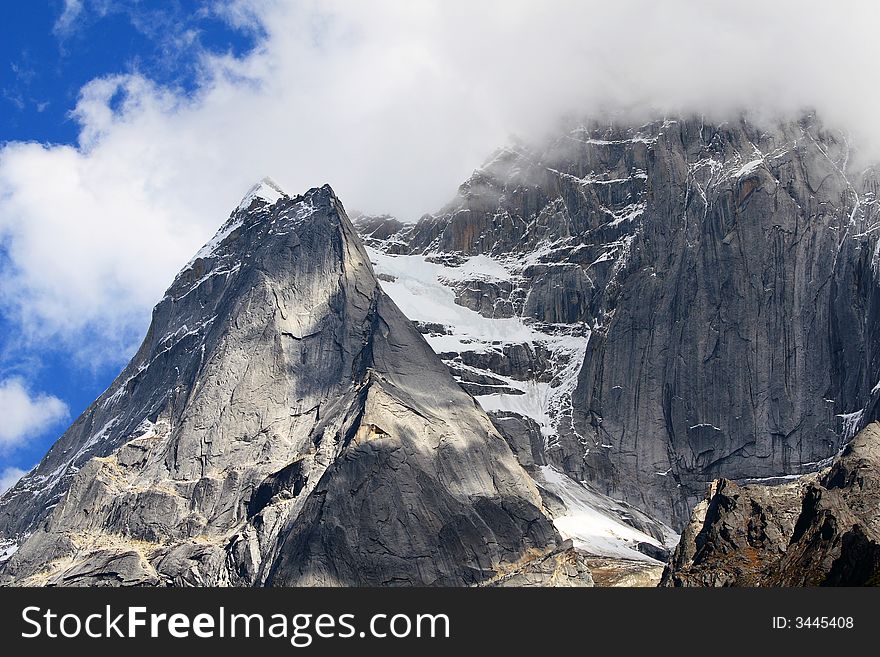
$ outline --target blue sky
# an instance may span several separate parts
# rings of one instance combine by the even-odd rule
[[[222,223],[252,183],[269,175],[293,195],[329,182],[348,208],[415,219],[446,204],[477,165],[511,138],[539,139],[565,115],[605,116],[607,111],[636,110],[653,118],[666,113],[694,112],[725,121],[747,107],[766,121],[796,115],[806,107],[816,109],[827,125],[848,131],[863,160],[880,160],[880,85],[873,84],[880,55],[880,4],[851,0],[805,6],[802,0],[740,0],[736,2],[565,0],[161,0],[10,0],[0,3],[0,488],[37,462],[54,439],[103,390],[134,352],[147,328],[151,310],[177,272]]]
[[[0,26],[0,57],[6,64],[0,72],[3,118],[1,139],[75,144],[79,128],[70,115],[82,87],[93,78],[125,71],[137,71],[158,82],[192,90],[196,85],[198,62],[203,50],[241,54],[252,48],[258,35],[250,30],[236,29],[210,11],[204,0],[179,0],[114,2],[82,0],[81,8],[68,25],[59,22],[64,13],[64,0],[44,2],[7,2],[2,5],[3,22]]]
[[[112,2],[84,0],[80,3],[51,2],[5,2],[0,10],[0,117],[0,143],[13,141],[76,145],[81,127],[72,114],[83,86],[93,79],[117,73],[136,73],[187,95],[198,87],[201,61],[206,52],[242,57],[260,40],[260,31],[252,25],[235,27],[211,10],[208,4],[199,0],[177,0],[158,2]],[[7,429],[7,440],[0,439],[0,474],[9,477],[34,465],[68,423],[108,386],[121,367],[120,359],[103,359],[87,364],[71,356],[66,344],[55,348],[52,341],[22,341],[20,325],[0,305],[0,401],[5,391],[7,403],[24,402],[20,393],[28,394],[33,421],[21,417],[19,430]],[[0,264],[6,260],[5,244],[0,240]]]

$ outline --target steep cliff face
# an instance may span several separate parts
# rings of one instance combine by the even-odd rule
[[[779,486],[746,485],[741,487],[724,479],[713,485],[706,499],[698,505],[662,580],[663,586],[847,586],[880,585],[880,521],[877,510],[880,499],[880,424],[874,422],[863,429],[835,460],[830,468]]]
[[[880,218],[874,200],[875,180],[847,172],[848,147],[809,125],[786,126],[771,135],[744,127],[711,129],[684,123],[657,142],[650,166],[646,213],[631,249],[629,272],[604,324],[593,333],[575,397],[575,427],[610,448],[592,451],[584,461],[584,476],[606,482],[609,491],[679,525],[709,480],[722,476],[734,479],[769,477],[808,471],[835,453],[863,422],[880,374],[874,325],[876,321],[875,239],[869,233]]]
[[[501,151],[463,185],[451,205],[406,227],[369,217],[358,222],[388,292],[423,326],[430,342],[464,385],[480,385],[473,392],[487,410],[529,417],[541,427],[547,462],[662,521],[682,527],[711,480],[774,477],[814,471],[876,414],[880,390],[877,265],[878,179],[875,169],[861,169],[843,136],[824,130],[815,117],[769,127],[742,121],[713,125],[687,117],[634,125],[582,124],[541,148],[521,146]],[[433,265],[433,279],[458,304],[479,313],[485,325],[441,321],[405,297],[432,292],[414,286],[400,264],[410,258]],[[515,363],[513,352],[531,354]]]
[[[539,492],[486,415],[458,385],[416,329],[382,291],[341,204],[328,186],[291,198],[267,181],[253,189],[219,232],[181,272],[154,311],[151,327],[134,360],[57,442],[37,468],[0,499],[0,538],[3,542],[0,576],[6,584],[97,585],[286,585],[475,584],[514,572],[537,557],[569,563],[566,581],[591,582],[578,554],[566,550],[546,514]]]

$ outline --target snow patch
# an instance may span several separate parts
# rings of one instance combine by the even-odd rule
[[[235,213],[221,228],[195,255],[183,270],[190,269],[197,260],[211,257],[214,253],[219,245],[232,233],[243,225],[243,216],[239,213]]]
[[[230,218],[211,239],[197,252],[184,269],[185,270],[191,267],[196,260],[208,258],[213,255],[216,249],[230,234],[243,225],[244,217],[244,211],[248,209],[253,201],[257,199],[264,201],[268,206],[272,206],[282,198],[290,198],[271,178],[266,177],[256,184],[247,192]]]
[[[764,162],[763,158],[759,159],[753,160],[745,164],[739,169],[733,173],[733,177],[738,178],[753,172],[761,166]]]
[[[542,486],[562,500],[566,510],[565,514],[554,519],[554,525],[563,537],[572,540],[575,547],[596,556],[644,561],[655,563],[657,561],[638,551],[636,546],[643,542],[660,547],[665,547],[655,538],[638,530],[622,521],[612,510],[613,506],[610,500],[580,484],[550,466],[540,466],[540,472],[544,482]],[[674,544],[678,538],[670,529],[667,544]]]
[[[519,390],[524,390],[525,394],[498,394],[480,395],[475,397],[485,411],[511,411],[533,419],[540,425],[543,435],[554,434],[553,419],[549,413],[552,389],[548,383],[529,381],[527,382],[515,382]]]
[[[224,275],[230,276],[240,270],[241,266],[241,263],[236,263],[231,268],[212,270],[208,272],[199,279],[185,292],[175,300],[177,301],[181,300],[197,289],[204,283],[214,277]]]
[[[708,423],[701,423],[689,427],[688,430],[691,430],[703,428],[707,428],[707,427],[720,432],[722,431],[722,429],[712,424]]]
[[[511,275],[509,271],[499,263],[487,255],[480,254],[469,258],[462,264],[457,267],[445,267],[448,271],[444,274],[444,278],[451,280],[471,280],[478,279],[501,280],[506,281],[511,279]]]
[[[407,317],[412,320],[447,325],[452,331],[452,335],[427,338],[436,351],[467,350],[482,346],[488,348],[493,342],[506,343],[529,342],[546,338],[546,336],[526,326],[521,318],[489,319],[455,302],[455,292],[443,280],[464,280],[466,276],[463,270],[427,261],[424,256],[391,256],[368,246],[367,251],[376,272],[393,277],[393,281],[380,281],[383,288]],[[488,257],[481,255],[479,262],[485,263]],[[496,263],[491,270],[502,267]]]
[[[835,417],[841,418],[844,438],[845,440],[849,440],[854,437],[860,426],[865,411],[863,409],[852,413],[844,414],[839,414]]]
[[[785,475],[781,475],[756,478],[748,478],[737,481],[739,483],[745,485],[751,485],[755,484],[764,485],[774,485],[796,480],[804,476],[803,474],[789,474]]]
[[[250,188],[243,198],[238,206],[238,210],[246,210],[255,199],[261,200],[269,205],[273,205],[283,198],[289,197],[274,180],[268,177],[264,177],[263,179]]]
[[[514,276],[505,264],[485,255],[476,256],[455,267],[427,261],[428,256],[400,256],[388,254],[368,246],[367,251],[376,272],[392,280],[380,280],[382,287],[406,316],[412,320],[445,325],[450,333],[443,335],[425,335],[426,340],[437,354],[502,350],[504,345],[521,344],[539,345],[549,350],[555,359],[565,362],[551,382],[525,381],[504,377],[492,371],[492,376],[505,381],[507,387],[519,390],[522,394],[497,393],[477,396],[477,400],[486,411],[511,411],[535,419],[546,439],[557,435],[557,420],[571,405],[570,398],[584,359],[588,337],[537,331],[519,317],[493,319],[455,303],[455,293],[448,283],[478,279],[510,280]]]
[[[633,180],[647,180],[647,174],[641,170],[634,172],[631,176],[623,178],[616,178],[612,179],[602,178],[590,175],[580,178],[571,174],[549,167],[547,167],[547,170],[559,176],[570,180],[578,184],[585,185],[609,185],[629,183]]]
[[[626,221],[630,221],[642,215],[646,208],[646,203],[637,203],[635,204],[631,204],[616,212],[610,210],[606,210],[614,219],[606,225],[613,227],[618,225]]]
[[[6,561],[14,555],[18,550],[19,545],[14,542],[9,541],[7,542],[0,542],[0,564]]]

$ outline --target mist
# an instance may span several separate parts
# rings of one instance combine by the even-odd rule
[[[744,112],[777,120],[813,108],[827,125],[847,132],[865,160],[880,160],[880,123],[875,115],[880,93],[874,70],[880,54],[876,33],[880,11],[872,2],[698,2],[447,0],[353,2],[346,0],[287,2],[226,0],[214,9],[234,25],[263,34],[256,50],[241,58],[203,55],[201,84],[194,94],[158,86],[140,73],[122,70],[86,84],[72,113],[81,130],[77,145],[6,142],[0,150],[0,240],[6,252],[0,285],[0,311],[21,329],[15,344],[62,344],[86,363],[123,362],[145,329],[150,310],[178,270],[213,233],[253,182],[269,174],[292,195],[329,182],[348,208],[413,220],[451,200],[457,187],[494,149],[513,139],[539,140],[565,115],[602,116],[633,112],[647,116],[698,113],[718,119]]]

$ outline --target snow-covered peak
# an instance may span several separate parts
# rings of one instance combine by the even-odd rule
[[[288,196],[275,181],[268,177],[264,177],[257,183],[250,188],[243,198],[238,207],[239,210],[247,209],[254,199],[260,199],[271,205],[275,203],[279,200]]]

